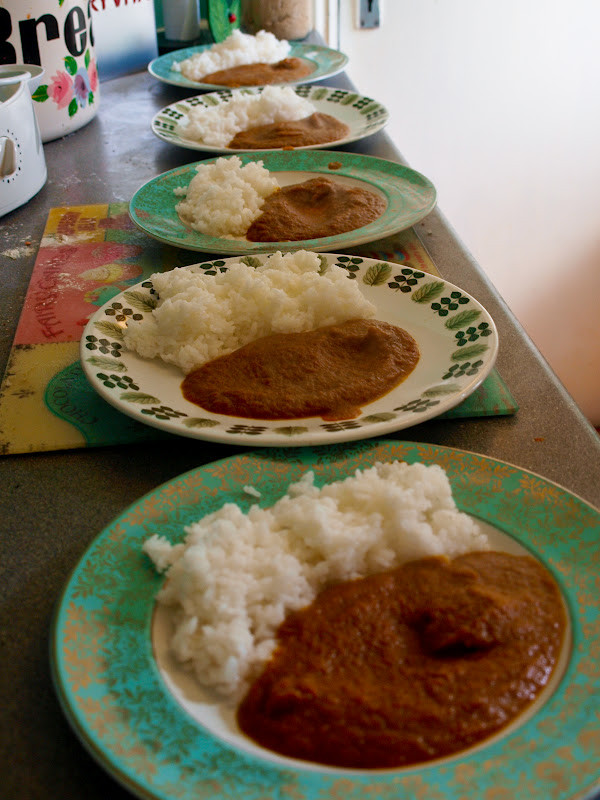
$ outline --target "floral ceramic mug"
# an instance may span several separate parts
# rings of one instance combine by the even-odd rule
[[[90,0],[0,0],[0,64],[22,63],[39,65],[44,68],[47,81],[39,85],[32,96],[40,131],[44,142],[63,136],[85,125],[95,116],[99,101],[99,83],[94,50]]]

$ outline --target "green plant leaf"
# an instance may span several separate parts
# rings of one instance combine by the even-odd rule
[[[84,59],[84,63],[87,70],[91,61],[91,57],[89,49],[85,51]]]
[[[100,333],[111,338],[122,341],[124,337],[124,330],[122,326],[117,323],[106,321],[99,321],[94,323],[95,329]]]
[[[159,404],[161,400],[151,395],[140,392],[125,392],[120,395],[121,400],[144,405]]]
[[[451,330],[457,330],[470,324],[480,316],[481,312],[482,311],[473,309],[474,310],[468,310],[461,312],[446,320],[445,327]]]
[[[114,372],[127,372],[127,367],[122,361],[102,356],[92,356],[86,359],[86,362],[97,368]]]
[[[76,113],[78,109],[78,105],[76,99],[73,99],[70,103],[68,107],[68,111],[69,117],[73,117]]]
[[[411,295],[411,299],[415,302],[422,303],[426,303],[438,296],[444,291],[445,285],[443,281],[432,281],[416,289]]]
[[[151,295],[138,291],[130,290],[132,291],[124,291],[123,296],[134,309],[144,312],[150,312],[158,306],[158,299]]]
[[[70,75],[75,75],[77,71],[77,64],[76,59],[71,56],[66,56],[64,59],[65,68]]]
[[[328,89],[323,87],[319,87],[313,92],[311,96],[311,100],[319,100],[323,99],[326,95],[328,91]]]
[[[370,266],[363,278],[363,282],[368,285],[376,286],[385,283],[392,271],[392,269],[390,265],[384,262],[380,262]]]
[[[468,347],[461,348],[461,349],[454,352],[450,358],[454,361],[465,361],[479,356],[488,350],[488,345],[480,343],[481,344],[475,344]]]
[[[353,103],[358,98],[358,94],[354,93],[350,93],[343,98],[340,103],[342,105],[349,105]]]
[[[32,99],[37,102],[43,102],[47,101],[49,96],[48,93],[48,85],[40,85],[35,91],[32,95]]]

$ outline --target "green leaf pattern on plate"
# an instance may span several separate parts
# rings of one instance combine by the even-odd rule
[[[155,297],[149,296],[145,293],[131,290],[123,293],[124,297],[133,308],[140,311],[145,312],[151,311],[156,308],[158,301]]]
[[[201,418],[198,417],[194,418],[186,418],[183,424],[189,428],[208,428],[213,427],[219,424],[217,420],[212,419],[208,418]]]
[[[390,263],[380,262],[370,266],[367,270],[363,278],[363,282],[368,285],[377,286],[385,283],[392,271]]]
[[[334,116],[349,126],[349,132],[342,141],[346,143],[361,139],[381,129],[387,124],[389,113],[383,105],[370,98],[361,96],[354,92],[304,84],[299,86],[292,87],[296,94],[312,103],[316,111]],[[211,152],[243,152],[233,148],[208,146],[186,138],[184,131],[178,128],[194,108],[215,108],[228,103],[235,94],[230,90],[221,90],[178,101],[162,109],[156,114],[151,123],[152,130],[157,136],[186,148]],[[265,87],[254,87],[236,90],[236,95],[256,95],[262,93]],[[299,149],[319,149],[328,146],[327,142],[319,145],[310,145]]]
[[[459,313],[445,321],[445,326],[451,330],[457,330],[468,325],[469,325],[479,317],[481,313],[479,310],[471,309]]]
[[[469,298],[457,290],[447,291],[448,284],[441,280],[429,280],[427,274],[404,266],[397,278],[402,277],[412,293],[410,299],[423,306],[431,305],[424,313],[431,315],[449,343],[455,346],[447,351],[450,364],[433,377],[432,381],[413,396],[391,409],[366,414],[355,419],[331,422],[316,421],[308,425],[282,425],[280,421],[263,421],[258,425],[235,418],[216,415],[212,418],[194,416],[156,396],[155,387],[145,387],[134,382],[135,378],[121,374],[127,371],[127,365],[118,359],[128,351],[122,350],[123,328],[133,316],[133,307],[139,316],[152,313],[158,301],[151,281],[146,280],[137,288],[125,291],[121,297],[132,305],[131,309],[114,298],[98,312],[101,316],[90,323],[106,340],[87,334],[82,351],[90,349],[94,352],[84,358],[89,365],[105,371],[94,374],[105,391],[114,392],[121,402],[142,407],[141,414],[163,422],[181,418],[184,430],[206,433],[206,438],[249,437],[260,442],[262,437],[284,437],[292,442],[300,441],[314,430],[330,433],[365,429],[364,435],[377,435],[376,428],[383,425],[385,433],[396,422],[400,425],[402,414],[413,416],[428,413],[447,398],[459,395],[463,385],[461,381],[471,380],[490,362],[485,360],[490,344],[474,339],[485,338],[493,333],[493,322],[482,319],[478,327],[463,327],[483,317],[484,313],[479,307],[460,311],[442,320],[431,301],[444,293],[458,306],[459,299],[469,303]],[[397,293],[398,281],[388,282],[391,274],[399,266],[356,256],[319,254],[322,275],[332,262],[346,270],[349,277],[361,276],[361,283],[376,293]],[[218,259],[194,265],[195,269],[212,276],[227,270],[227,259]],[[245,256],[239,259],[254,269],[264,261],[265,256]],[[116,312],[122,324],[112,322]],[[365,431],[375,426],[375,432]]]
[[[279,427],[274,429],[274,433],[275,432],[284,436],[290,437],[304,434],[309,430],[305,427],[301,426],[285,426],[283,427]]]
[[[453,361],[465,361],[469,359],[476,358],[484,353],[489,347],[485,344],[476,344],[454,352],[451,357]]]
[[[156,404],[160,402],[158,398],[150,394],[141,392],[128,392],[120,395],[121,399],[128,402],[144,405]]]
[[[117,371],[118,372],[123,372],[127,371],[126,365],[121,361],[111,358],[100,356],[91,356],[85,360],[93,366],[100,369]]]
[[[432,281],[423,285],[417,290],[412,293],[412,301],[419,303],[427,303],[440,295],[444,290],[446,284],[442,281]]]
[[[122,341],[124,337],[124,328],[117,323],[105,320],[94,323],[94,327],[99,333],[117,340]]]
[[[361,418],[363,422],[368,423],[386,422],[390,420],[395,418],[397,415],[390,412],[382,412],[377,414],[372,414],[366,415]]]
[[[441,395],[450,394],[459,390],[458,384],[442,384],[440,385],[433,386],[426,390],[422,393],[424,397],[435,397]]]

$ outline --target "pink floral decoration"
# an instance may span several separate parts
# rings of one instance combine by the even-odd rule
[[[56,104],[59,109],[65,108],[70,102],[73,96],[73,82],[71,77],[64,71],[58,71],[52,78],[49,88],[49,94]]]
[[[97,90],[99,81],[97,69],[95,60],[92,59],[88,65],[88,69],[89,83],[91,91],[94,92]]]

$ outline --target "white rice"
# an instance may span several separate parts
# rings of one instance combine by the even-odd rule
[[[286,40],[278,40],[272,33],[262,30],[254,35],[243,33],[236,29],[224,41],[215,44],[207,49],[179,62],[173,62],[171,69],[182,73],[188,80],[199,81],[205,76],[214,72],[238,66],[256,63],[275,63],[287,57],[290,51],[290,43]]]
[[[237,697],[273,652],[276,630],[287,614],[311,603],[319,591],[330,584],[391,569],[413,559],[435,555],[453,557],[469,551],[490,549],[488,539],[469,516],[456,509],[447,475],[440,466],[392,462],[357,471],[353,476],[317,489],[311,471],[289,487],[287,494],[267,510],[253,504],[247,514],[231,502],[185,529],[185,542],[173,546],[155,534],[142,545],[159,571],[167,570],[167,579],[157,601],[173,609],[175,629],[170,645],[177,660],[192,669],[200,683],[226,696]]]
[[[179,125],[179,134],[188,139],[216,147],[226,147],[237,133],[253,127],[288,121],[296,121],[314,114],[315,108],[310,101],[300,97],[291,87],[266,86],[261,93],[234,92],[231,99],[222,102],[216,106],[197,106],[190,108],[186,121]]]
[[[316,253],[301,250],[285,254],[277,252],[269,256],[261,266],[253,267],[241,262],[233,262],[225,272],[210,276],[197,266],[176,269],[150,276],[159,297],[158,307],[138,321],[130,319],[124,334],[124,346],[146,358],[158,357],[168,363],[176,364],[185,374],[208,361],[235,350],[247,343],[268,334],[306,331],[356,318],[373,317],[377,308],[363,296],[356,281],[349,280],[346,270],[332,263],[321,275],[322,260]]]
[[[187,187],[179,187],[173,191],[178,196],[185,195],[185,199],[176,205],[176,209],[183,222],[203,234],[218,237],[243,239],[250,225],[260,214],[265,199],[279,188],[277,182],[263,165],[262,161],[250,162],[242,166],[241,160],[236,155],[228,158],[219,158],[213,163],[199,165],[194,176]]]

